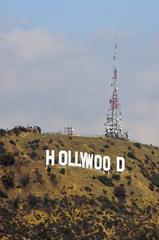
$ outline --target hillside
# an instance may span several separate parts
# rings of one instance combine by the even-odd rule
[[[159,148],[154,146],[144,145],[127,141],[110,139],[102,137],[95,138],[87,137],[67,136],[55,134],[44,134],[29,132],[23,132],[19,134],[11,134],[0,138],[0,239],[7,240],[7,239],[20,240],[28,239],[44,240],[77,239],[88,240],[103,239],[117,240],[140,239],[144,240],[159,239]],[[45,149],[53,149],[57,152],[62,149],[107,155],[111,156],[112,162],[112,168],[109,174],[104,173],[94,170],[71,167],[61,167],[57,165],[50,170],[45,167]],[[126,171],[121,174],[116,174],[115,163],[116,156],[124,156],[126,160]]]

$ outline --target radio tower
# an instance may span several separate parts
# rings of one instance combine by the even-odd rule
[[[128,132],[125,132],[123,131],[121,113],[120,108],[121,106],[119,101],[118,88],[118,80],[117,61],[117,41],[115,41],[115,43],[113,55],[113,63],[114,61],[113,68],[113,74],[111,86],[113,89],[112,97],[111,98],[109,102],[110,104],[110,108],[108,109],[108,113],[105,125],[105,136],[116,138],[119,138],[128,139]]]

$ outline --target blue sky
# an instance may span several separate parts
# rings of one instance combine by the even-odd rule
[[[159,2],[156,0],[148,1],[150,0],[132,0],[134,1],[122,0],[118,1],[114,0],[69,0],[65,1],[59,0],[58,1],[52,0],[44,0],[46,1],[38,0],[16,0],[12,1],[8,0],[0,0],[0,15],[3,17],[15,18],[20,19],[28,19],[31,24],[47,28],[52,31],[63,32],[70,32],[79,34],[86,34],[95,31],[100,28],[112,28],[116,30],[120,29],[130,31],[135,31],[141,34],[140,30],[145,32],[150,31],[150,32],[159,30],[158,21],[158,16]]]
[[[1,127],[10,128],[16,125],[40,125],[44,131],[55,131],[62,130],[66,124],[73,124],[77,133],[96,134],[104,134],[104,124],[111,94],[110,86],[112,74],[112,54],[115,34],[118,39],[118,52],[119,84],[124,126],[130,131],[130,138],[143,142],[158,144],[159,120],[159,69],[158,65],[159,59],[159,17],[158,13],[159,1],[155,0],[150,1],[146,0],[134,1],[123,0],[117,1],[109,0],[56,0],[24,0],[0,0],[0,78],[1,86],[0,93]]]

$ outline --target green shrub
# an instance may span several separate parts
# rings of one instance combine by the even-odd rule
[[[159,187],[159,173],[154,174],[151,178],[151,180],[152,184],[158,187]]]
[[[106,144],[102,147],[106,148],[109,148],[109,145]]]
[[[126,196],[126,191],[123,184],[119,184],[121,185],[115,187],[114,191],[114,195],[119,199],[121,200],[125,200]]]
[[[60,171],[61,174],[65,174],[65,168],[61,168]]]
[[[6,175],[2,176],[1,180],[2,178],[2,183],[5,187],[7,189],[15,187],[14,186],[14,176],[12,175]]]
[[[30,207],[35,207],[39,202],[40,198],[35,196],[36,195],[29,194],[28,199],[28,203]]]
[[[6,154],[5,153],[6,151],[4,147],[4,144],[1,140],[0,142],[0,155]]]
[[[0,198],[8,198],[7,194],[1,190],[0,191]]]
[[[16,145],[16,142],[13,140],[9,140],[10,144],[15,145]]]
[[[43,183],[42,175],[36,167],[35,173],[36,175],[36,181],[41,184]]]
[[[102,183],[107,186],[114,186],[112,179],[113,178],[108,178],[104,175],[105,176],[101,175],[103,176],[97,176],[97,179]]]
[[[136,146],[138,148],[142,148],[141,144],[137,142],[133,144],[135,145],[133,146]]]
[[[154,187],[152,183],[149,184],[149,189],[152,191],[154,191]]]
[[[85,186],[84,189],[86,192],[91,192],[92,190],[89,186]]]
[[[50,179],[53,184],[56,185],[57,183],[57,178],[55,174],[53,173],[50,174]]]
[[[113,174],[112,177],[113,179],[118,181],[119,179],[120,181],[120,175],[118,174]]]
[[[127,156],[132,159],[137,160],[137,158],[133,152],[129,152],[128,151]]]
[[[28,185],[29,181],[29,176],[30,175],[27,174],[23,175],[20,179],[20,184],[22,187],[26,187]]]
[[[4,166],[9,166],[14,165],[15,161],[15,160],[14,156],[10,154],[5,154],[7,155],[0,156],[0,164]]]

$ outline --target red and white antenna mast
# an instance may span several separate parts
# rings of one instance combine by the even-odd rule
[[[121,106],[119,101],[118,86],[118,79],[117,60],[117,48],[118,48],[117,44],[117,40],[115,40],[115,44],[113,54],[113,63],[114,61],[113,68],[113,74],[111,86],[112,86],[113,90],[112,96],[110,100],[110,109],[108,109],[108,113],[105,125],[106,126],[105,131],[105,136],[116,138],[121,138],[128,139],[128,133],[123,131],[121,113],[120,108]]]

